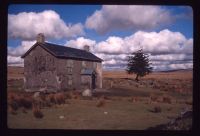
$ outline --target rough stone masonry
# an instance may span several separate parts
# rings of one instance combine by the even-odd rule
[[[72,48],[45,42],[45,35],[41,33],[37,35],[37,41],[22,57],[24,60],[24,87],[26,91],[59,91],[71,89],[75,90],[80,89],[84,89],[88,88],[89,89],[102,88],[102,61],[104,61],[93,54],[89,51],[89,46],[86,45],[83,50],[79,49]]]

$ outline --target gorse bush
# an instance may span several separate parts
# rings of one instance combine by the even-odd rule
[[[35,118],[40,118],[38,119],[43,118],[44,115],[43,114],[40,109],[38,105],[33,104],[33,106],[32,111]]]
[[[29,96],[29,98],[21,96],[20,101],[19,100],[21,107],[24,107],[26,109],[31,109],[32,107],[32,100]]]
[[[14,100],[9,100],[8,105],[13,111],[17,111],[19,107],[17,102]]]
[[[100,97],[98,102],[96,106],[98,107],[102,107],[105,106],[105,102],[104,95]]]
[[[65,95],[62,93],[58,93],[54,95],[54,98],[56,102],[56,104],[60,104],[58,105],[62,104],[65,104]]]
[[[67,94],[62,93],[58,93],[56,94],[49,94],[47,97],[46,101],[48,101],[49,103],[56,104],[60,104],[58,105],[63,104],[65,103],[66,95]]]
[[[56,104],[56,101],[54,97],[54,94],[49,94],[47,97],[48,101],[51,103]]]
[[[150,101],[155,102],[158,100],[158,96],[151,94],[150,93],[149,99],[150,97]]]
[[[17,110],[18,108],[23,107],[27,109],[31,109],[32,107],[32,101],[31,97],[26,97],[22,95],[12,94],[7,95],[9,96],[8,99],[8,104],[13,110]]]
[[[153,110],[154,113],[160,113],[161,111],[161,107],[159,106],[155,106]]]
[[[166,103],[171,104],[172,102],[172,98],[169,96],[163,96],[163,102]]]

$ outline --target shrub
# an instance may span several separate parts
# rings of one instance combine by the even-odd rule
[[[163,102],[166,103],[171,104],[172,102],[172,98],[168,96],[163,96]]]
[[[28,113],[27,112],[25,108],[22,108],[22,112],[24,113]]]
[[[79,92],[73,92],[73,98],[76,99],[80,99],[81,95],[81,93]]]
[[[150,101],[156,102],[158,100],[158,96],[151,94],[150,97]]]
[[[49,94],[47,97],[45,105],[50,106],[51,106],[51,103],[56,104],[60,104],[58,105],[63,104],[65,103],[65,99],[67,96],[66,95],[68,94],[62,93],[58,93],[54,94]]]
[[[8,104],[12,109],[13,110],[15,111],[21,107],[28,109],[31,109],[32,107],[32,101],[31,97],[25,97],[25,96],[21,94],[22,95],[13,94],[15,93],[12,93],[8,94]]]
[[[15,99],[17,95],[14,93],[8,93],[8,100],[15,100]]]
[[[44,93],[40,93],[40,98],[42,101],[46,101],[46,95]]]
[[[54,99],[54,94],[49,94],[47,97],[48,101],[51,103],[56,104],[55,97]]]
[[[52,104],[49,99],[47,99],[41,103],[44,105],[42,106],[47,107],[51,107],[52,105]]]
[[[40,109],[43,105],[44,107],[42,100],[39,98],[35,99],[33,99],[32,104],[34,106],[38,106]]]
[[[78,95],[74,95],[73,99],[74,98],[75,99],[79,99],[81,97]]]
[[[111,100],[111,98],[107,96],[104,96],[104,99],[107,100]]]
[[[184,104],[191,105],[193,104],[192,100],[188,100],[184,102],[186,103]]]
[[[73,97],[73,93],[71,92],[65,92],[67,93],[63,93],[65,94],[65,98],[68,99],[72,99]]]
[[[153,86],[151,85],[154,85],[154,83],[155,82],[151,81],[150,80],[149,85]]]
[[[137,102],[138,101],[138,97],[131,97],[130,102]]]
[[[105,106],[105,101],[106,100],[103,99],[99,100],[99,101],[96,106],[98,107],[102,107]]]
[[[54,95],[54,98],[56,102],[56,104],[60,104],[58,105],[63,104],[65,103],[65,98],[63,93],[58,93]]]
[[[159,106],[155,106],[153,110],[154,113],[160,113],[161,111],[161,107]]]
[[[43,118],[44,115],[43,114],[40,109],[37,105],[34,105],[32,109],[33,114],[35,118]]]
[[[13,99],[12,99],[8,101],[8,104],[10,108],[14,111],[17,111],[19,107],[18,103]]]
[[[170,90],[168,88],[164,88],[164,89],[162,90],[166,92]]]
[[[172,107],[167,108],[167,111],[171,111],[172,109]]]
[[[31,109],[32,107],[32,101],[31,97],[25,97],[21,95],[22,96],[17,97],[16,100],[19,106],[22,107],[26,108],[27,109]]]
[[[29,98],[23,98],[22,100],[22,104],[25,109],[31,109],[32,107],[32,100]]]
[[[9,109],[8,108],[9,113],[12,113],[10,114],[16,115],[17,114],[16,109],[15,111],[12,107],[8,107]]]

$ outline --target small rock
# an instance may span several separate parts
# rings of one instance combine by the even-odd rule
[[[92,91],[89,89],[87,89],[82,92],[82,96],[92,96]]]
[[[59,116],[60,119],[64,119],[64,116]]]
[[[109,112],[105,112],[103,113],[107,115],[108,113]]]
[[[33,96],[34,98],[38,98],[40,96],[40,92],[35,92]]]

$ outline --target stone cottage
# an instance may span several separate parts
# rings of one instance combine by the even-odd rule
[[[45,36],[42,34],[37,34],[37,42],[21,57],[24,58],[24,87],[26,91],[56,91],[73,89],[73,90],[89,88],[92,89],[98,88],[102,88],[102,61],[104,61],[93,54],[89,51],[89,46],[86,45],[83,50],[63,46],[45,42]]]

